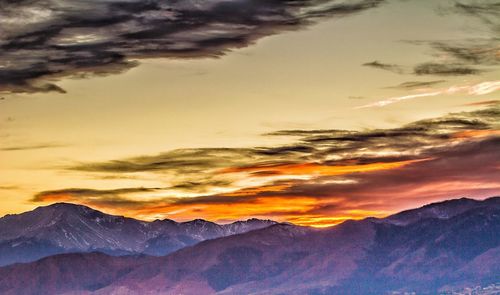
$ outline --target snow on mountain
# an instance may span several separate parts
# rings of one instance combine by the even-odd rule
[[[37,208],[32,211],[20,214],[6,216],[0,219],[0,265],[4,265],[17,262],[26,262],[35,260],[45,256],[61,253],[99,251],[114,255],[141,253],[152,255],[164,255],[187,246],[193,245],[201,241],[241,233],[275,224],[273,221],[252,219],[247,221],[240,221],[232,224],[222,225],[199,219],[180,223],[170,220],[157,220],[153,222],[147,222],[121,216],[109,215],[85,206],[66,203],[57,203],[52,205]]]

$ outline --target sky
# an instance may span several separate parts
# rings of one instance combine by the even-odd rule
[[[222,223],[255,217],[313,226],[330,226],[351,218],[380,217],[432,202],[461,197],[481,199],[500,194],[500,3],[492,0],[433,1],[429,0],[299,0],[295,1],[221,0],[147,0],[25,0],[0,2],[0,217],[56,202],[80,203],[103,211],[146,220],[162,219],[187,220],[201,218]]]

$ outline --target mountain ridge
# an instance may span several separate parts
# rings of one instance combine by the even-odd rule
[[[446,200],[427,204],[418,208],[406,210],[400,212],[383,218],[384,220],[398,224],[404,224],[406,225],[415,221],[416,220],[426,218],[436,218],[445,219],[450,218],[472,208],[488,206],[489,204],[500,205],[500,196],[495,196],[480,200],[464,197],[456,199]]]
[[[43,257],[60,253],[100,251],[111,255],[144,254],[159,256],[167,254],[183,247],[192,245],[204,240],[240,233],[268,226],[277,223],[270,220],[249,219],[245,221],[236,222],[228,224],[218,224],[200,219],[184,222],[178,222],[168,219],[149,222],[122,216],[107,214],[86,206],[68,203],[57,203],[46,206],[42,206],[30,211],[20,214],[8,215],[0,219],[0,265],[7,265],[11,263],[34,261]]]
[[[388,292],[417,292],[421,294],[435,294],[460,288],[495,283],[500,279],[500,204],[497,197],[475,202],[466,202],[469,209],[463,210],[462,201],[453,200],[419,208],[421,218],[410,223],[398,224],[377,219],[350,220],[333,227],[321,229],[284,224],[276,224],[244,233],[207,240],[160,257],[144,256],[114,257],[100,253],[82,254],[60,254],[26,264],[16,264],[0,268],[0,294],[38,294],[47,289],[53,294],[228,294],[384,294]],[[445,216],[438,214],[433,217],[423,213],[436,206],[454,213]],[[80,275],[81,269],[93,269],[91,273]],[[419,211],[411,211],[412,218]]]
[[[149,221],[134,218],[121,215],[110,214],[93,208],[92,207],[80,204],[67,202],[58,202],[43,206],[36,207],[32,210],[19,213],[10,213],[0,217],[1,220],[6,217],[10,217],[22,215],[37,210],[45,208],[54,208],[58,207],[73,208],[80,208],[86,210],[96,211],[103,214],[110,216],[125,218],[147,223],[151,223],[161,221],[170,221],[179,224],[184,223],[188,223],[196,221],[200,221],[217,224],[218,225],[226,225],[231,224],[248,221],[267,221],[276,222],[270,219],[261,219],[252,217],[245,219],[227,223],[221,223],[210,221],[205,219],[197,218],[191,220],[183,221],[178,221],[171,219],[167,218],[163,219],[156,219]]]

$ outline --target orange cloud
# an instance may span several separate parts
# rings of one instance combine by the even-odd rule
[[[500,100],[488,100],[484,101],[481,101],[469,103],[462,105],[465,106],[490,106],[500,104]]]
[[[290,175],[333,176],[364,172],[368,172],[400,168],[410,164],[430,160],[429,158],[425,159],[411,160],[406,161],[390,162],[386,163],[382,162],[356,165],[325,165],[314,163],[290,164],[264,165],[241,167],[234,167],[223,169],[220,173],[226,173],[249,172],[257,176],[280,175]]]
[[[500,130],[493,130],[489,129],[491,130],[467,130],[455,133],[453,135],[454,138],[458,138],[463,139],[470,138],[483,137],[492,136],[496,136],[500,135]]]

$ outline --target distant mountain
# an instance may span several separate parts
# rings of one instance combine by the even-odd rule
[[[165,255],[181,248],[192,245],[204,240],[236,234],[273,225],[275,221],[251,219],[230,224],[222,225],[199,219],[187,222],[179,223],[172,220],[158,220],[151,222],[146,222],[120,216],[109,215],[85,206],[63,203],[57,203],[52,205],[38,208],[32,211],[16,215],[8,215],[0,219],[0,266],[18,262],[30,262],[50,255],[73,252],[87,252],[98,251],[112,255],[136,254]]]
[[[427,218],[448,219],[473,208],[484,207],[491,205],[493,206],[498,205],[499,199],[494,197],[483,201],[465,198],[457,199],[450,201],[446,201],[429,204],[417,209],[407,210],[385,218],[382,220],[399,225],[406,225]]]
[[[241,234],[204,241],[162,257],[141,256],[131,257],[112,257],[98,253],[56,255],[28,264],[18,264],[0,268],[0,294],[230,294],[399,294],[412,291],[421,294],[435,294],[456,288],[483,286],[500,282],[500,197],[482,201],[454,200],[433,204],[382,219],[369,218],[361,221],[348,221],[328,229],[316,229],[284,224],[278,224]]]

